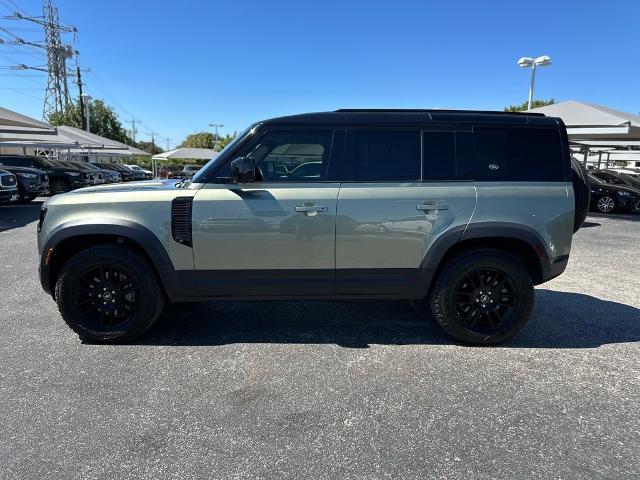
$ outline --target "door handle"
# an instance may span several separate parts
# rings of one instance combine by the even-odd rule
[[[304,213],[317,212],[324,212],[328,211],[326,206],[318,205],[306,205],[304,206],[296,206],[295,209],[296,212]]]
[[[422,211],[442,210],[446,210],[450,207],[446,204],[431,202],[430,203],[418,204],[416,207],[417,210]]]

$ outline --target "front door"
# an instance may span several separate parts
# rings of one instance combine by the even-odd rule
[[[252,157],[257,167],[256,183],[250,184],[210,183],[199,190],[194,199],[193,208],[193,251],[201,296],[263,296],[330,295],[334,293],[335,281],[335,220],[339,183],[329,181],[334,132],[332,128],[309,128],[279,127],[266,129],[236,155]]]

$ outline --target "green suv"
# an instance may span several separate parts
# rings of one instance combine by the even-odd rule
[[[166,303],[204,300],[389,299],[428,300],[435,318],[448,334],[462,342],[482,344],[498,343],[514,335],[530,317],[534,299],[534,286],[561,274],[568,263],[572,234],[584,220],[585,200],[573,186],[587,175],[573,173],[566,130],[561,120],[537,114],[428,110],[342,110],[276,118],[251,125],[190,180],[153,181],[85,188],[49,199],[43,206],[38,227],[41,287],[53,296],[65,321],[81,338],[101,342],[124,342],[138,337],[154,323]]]

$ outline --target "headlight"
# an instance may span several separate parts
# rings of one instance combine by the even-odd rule
[[[66,171],[68,172],[64,172],[68,175],[75,177],[80,176],[80,173],[72,172],[70,172]]]
[[[617,193],[621,196],[628,197],[633,196],[633,194],[629,192],[625,191],[618,191]]]
[[[20,177],[32,179],[33,178],[37,178],[38,176],[39,175],[29,173],[25,173],[17,172],[16,175],[20,176]]]

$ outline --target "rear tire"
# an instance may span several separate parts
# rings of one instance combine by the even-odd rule
[[[99,245],[82,251],[71,258],[63,267],[58,277],[55,288],[55,297],[60,312],[66,324],[84,340],[101,343],[117,343],[130,341],[140,336],[151,327],[163,309],[165,301],[164,294],[156,273],[150,264],[140,255],[131,249],[117,245]]]
[[[70,183],[66,180],[62,178],[52,178],[50,182],[50,190],[53,195],[65,193],[70,191],[71,187]]]
[[[590,204],[590,184],[587,171],[583,164],[576,159],[572,157],[571,160],[573,191],[574,189],[575,207],[574,222],[573,233],[577,232],[581,227],[587,216]]]
[[[462,342],[479,345],[495,344],[513,337],[527,321],[531,313],[534,300],[534,292],[532,280],[526,268],[517,257],[498,250],[484,249],[465,252],[452,258],[439,273],[429,294],[429,300],[432,312],[436,320],[449,336]]]

